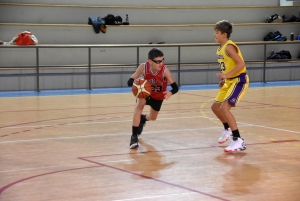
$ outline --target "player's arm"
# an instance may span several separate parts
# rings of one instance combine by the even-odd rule
[[[142,64],[140,64],[138,68],[137,68],[135,72],[129,79],[127,83],[127,84],[130,88],[133,84],[134,80],[138,78],[141,74],[144,74],[144,63]]]
[[[219,79],[220,78],[224,78],[225,79],[230,77],[241,70],[245,65],[244,61],[242,59],[238,54],[238,52],[237,48],[233,45],[227,45],[225,50],[227,55],[228,55],[234,60],[236,64],[235,68],[226,74],[218,74]]]
[[[166,78],[170,84],[170,85],[172,88],[172,90],[171,91],[167,91],[163,92],[164,94],[165,101],[166,100],[171,96],[177,93],[179,89],[178,86],[174,80],[170,71],[167,67],[164,72],[164,74]]]

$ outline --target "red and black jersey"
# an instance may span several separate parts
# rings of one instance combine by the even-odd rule
[[[167,90],[168,81],[167,80],[164,76],[164,72],[167,67],[164,63],[160,71],[154,72],[152,72],[150,63],[147,61],[144,66],[144,79],[151,83],[152,89],[151,98],[158,100],[164,100],[164,96],[163,92]]]

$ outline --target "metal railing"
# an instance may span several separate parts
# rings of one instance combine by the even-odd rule
[[[140,65],[139,56],[140,56],[139,52],[141,47],[156,47],[177,47],[178,55],[177,68],[178,66],[178,85],[180,85],[181,63],[181,47],[192,47],[203,46],[201,47],[210,46],[220,46],[216,43],[186,43],[180,44],[153,44],[155,45],[149,44],[116,44],[94,45],[90,44],[82,45],[39,45],[27,46],[5,45],[0,45],[0,48],[34,48],[36,51],[36,64],[35,68],[36,72],[35,71],[36,81],[36,91],[39,92],[40,90],[40,68],[39,59],[40,61],[39,53],[40,49],[48,48],[86,48],[88,52],[88,65],[85,67],[88,67],[88,90],[92,90],[91,81],[91,77],[92,73],[91,68],[92,68],[91,53],[91,48],[131,48],[136,47],[136,66]],[[244,45],[248,46],[259,45],[263,45],[264,49],[264,59],[260,61],[255,62],[263,62],[263,78],[262,82],[266,83],[266,77],[267,47],[268,45],[283,44],[300,44],[300,41],[275,41],[277,42],[271,41],[264,41],[260,42],[236,42],[237,45]],[[290,59],[288,60],[277,60],[280,61],[300,61],[300,59]],[[57,65],[54,67],[63,67],[66,65]],[[0,68],[8,68],[6,67],[0,66]],[[207,63],[199,63],[200,64],[209,64]],[[114,64],[117,66],[122,64]],[[16,68],[20,68],[23,66],[19,66]],[[115,65],[110,65],[113,66]]]

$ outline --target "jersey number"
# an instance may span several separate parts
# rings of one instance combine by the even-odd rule
[[[225,64],[226,63],[223,62],[219,63],[219,66],[221,71],[225,71],[226,69]]]
[[[158,86],[152,85],[152,91],[155,92],[161,92],[162,90],[162,86]]]

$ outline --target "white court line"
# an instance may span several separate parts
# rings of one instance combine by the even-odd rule
[[[49,140],[68,139],[84,138],[95,137],[115,136],[116,135],[131,135],[131,133],[119,133],[115,134],[102,134],[83,136],[68,137],[48,138],[42,138],[26,140],[5,141],[0,142],[0,144],[8,143],[21,142],[25,142],[40,141]],[[237,122],[238,124],[242,124],[245,126],[250,126],[263,128],[276,130],[280,131],[289,132],[293,133],[300,134],[300,132],[296,131],[289,130],[271,127],[253,124],[250,124],[241,122]],[[188,129],[174,130],[152,131],[147,133],[155,133],[173,132],[192,131],[198,130],[209,129],[214,129],[218,127],[209,127],[207,128]],[[185,117],[169,118],[162,118],[157,121],[180,119],[202,118],[206,119],[217,120],[219,120],[216,118],[208,117],[204,116],[193,116],[189,117]],[[98,122],[101,123],[108,123],[117,122],[115,121],[110,121],[106,122]],[[124,121],[117,121],[120,122],[127,122],[130,120],[126,120]],[[80,123],[75,123],[72,125],[78,124]],[[146,135],[147,132],[145,132]]]
[[[66,123],[62,125],[66,126],[82,125],[99,124],[118,123],[127,122],[132,122],[132,120],[124,120],[120,121],[109,121],[93,122],[89,122],[71,123]],[[48,124],[50,125],[45,125],[27,126],[14,126],[2,128],[0,129],[13,129],[28,128],[45,127],[49,127],[62,126],[59,124]],[[186,119],[196,118],[192,116],[193,117],[187,117],[169,118],[162,118],[156,121],[166,120],[181,119],[183,118]],[[203,116],[198,116],[201,117]],[[197,115],[196,117],[198,117]],[[204,116],[203,118],[205,118]],[[212,119],[214,119],[213,117]]]
[[[73,139],[86,138],[97,137],[116,136],[129,135],[133,134],[131,132],[129,133],[125,133],[107,134],[98,134],[94,135],[78,136],[63,137],[51,138],[39,138],[26,140],[22,140],[4,141],[0,141],[0,144],[11,143],[26,142],[43,141],[50,140],[54,140]],[[220,129],[220,127],[209,127],[205,128],[188,129],[172,130],[167,130],[155,131],[143,132],[143,135],[146,134],[160,133],[171,132],[177,132],[190,131],[205,130],[216,129]]]
[[[277,128],[265,126],[253,124],[250,124],[241,122],[237,122],[238,124],[242,124],[246,126],[250,126],[264,128],[276,130],[281,131],[289,132],[293,133],[300,134],[300,132],[296,131],[289,130]]]
[[[113,123],[117,123],[128,122],[132,122],[132,120],[125,120],[121,121],[113,121],[99,122],[88,122],[82,123],[84,122],[80,123],[69,123],[65,124],[66,126],[81,125],[96,124],[100,124]]]
[[[118,200],[112,200],[115,201],[127,201],[134,200],[149,199],[164,197],[171,196],[183,195],[190,194],[194,194],[194,192],[189,192],[191,193],[187,193],[171,194],[162,195],[154,196],[141,197],[137,198],[126,199]]]
[[[133,120],[125,120],[121,121],[117,121],[95,122],[77,123],[68,123],[63,125],[65,125],[69,126],[80,125],[99,124],[119,123],[126,122],[130,122]],[[277,128],[265,126],[254,124],[245,123],[241,122],[237,122],[238,124],[242,124],[246,126],[251,126],[270,129],[281,131],[289,132],[293,133],[300,134],[300,132],[296,131],[289,130]],[[162,118],[155,120],[158,121],[170,120],[183,119],[202,118],[206,119],[215,120],[219,121],[219,119],[211,117],[201,116],[192,116],[190,117],[186,117],[168,118]],[[59,124],[54,124],[52,125],[47,125],[29,126],[11,127],[5,127],[8,128],[19,128],[36,127],[40,127],[44,126],[47,127],[56,126]],[[1,128],[4,129],[6,128]]]
[[[98,124],[115,123],[127,122],[131,122],[133,120],[125,120],[123,121],[115,121],[99,122],[95,122],[97,121],[91,122],[87,122],[75,123],[71,123],[54,124],[44,125],[28,126],[14,126],[2,128],[0,129],[13,129],[28,128],[45,127],[51,127],[62,126],[62,125],[63,124],[63,126],[70,126],[77,125],[81,125]]]
[[[120,121],[111,121],[93,122],[89,122],[71,123],[66,123],[62,125],[66,126],[81,125],[99,124],[117,123],[127,122],[131,122],[133,120],[124,120]],[[0,128],[3,129],[13,129],[28,128],[45,127],[50,127],[61,126],[61,124],[48,124],[50,125],[45,125],[27,126],[15,126]],[[167,120],[179,119],[186,118],[184,119],[196,118],[192,116],[193,117],[187,117],[169,118],[162,118],[156,121]],[[203,116],[198,116],[201,117]],[[207,117],[202,117],[205,118]],[[197,115],[196,117],[198,117]],[[214,119],[213,117],[212,119]]]
[[[50,127],[58,125],[56,124],[52,125],[42,125],[28,126],[14,126],[8,127],[0,128],[1,130],[6,129],[15,129],[18,128],[16,129],[23,128],[30,128],[45,127]]]
[[[88,122],[72,123],[68,123],[62,125],[66,126],[81,125],[99,124],[117,123],[127,122],[131,122],[133,120],[124,120],[120,121],[110,121],[92,122]],[[50,125],[45,125],[27,126],[14,126],[2,128],[0,129],[13,129],[28,128],[43,127],[47,127],[62,126],[59,124],[48,124]],[[218,120],[215,118],[213,118],[201,116],[193,116],[189,117],[185,117],[169,118],[161,118],[156,121],[160,121],[167,120],[181,119],[185,119],[198,118],[198,117],[211,119]]]

